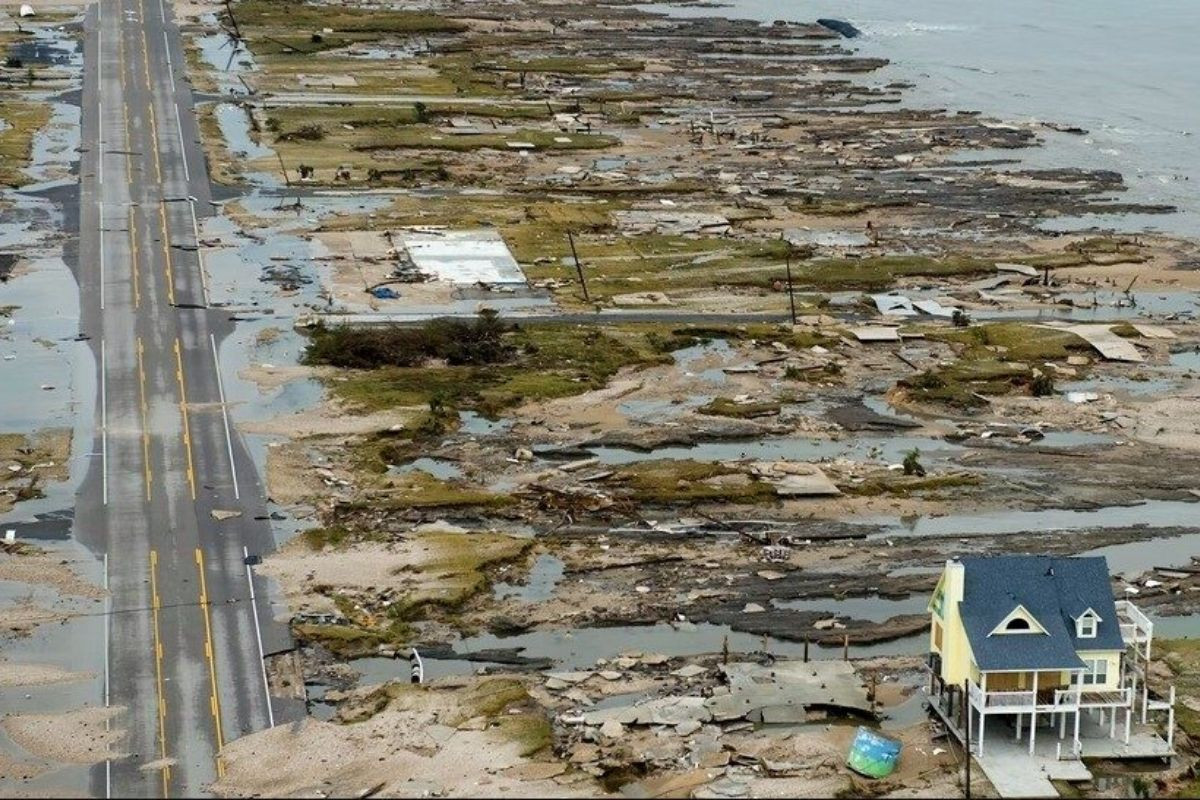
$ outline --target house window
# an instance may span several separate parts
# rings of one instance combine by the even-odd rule
[[[1093,686],[1104,685],[1108,683],[1107,673],[1109,662],[1105,657],[1100,659],[1083,659],[1086,669],[1082,676],[1082,684],[1085,686]]]
[[[941,625],[935,620],[932,624],[932,643],[935,650],[941,651],[942,647],[943,634]]]
[[[1005,630],[1009,632],[1023,632],[1032,630],[1032,627],[1030,623],[1027,619],[1020,617],[1014,617],[1005,625]]]
[[[1097,618],[1089,612],[1086,613],[1077,620],[1077,638],[1095,638],[1097,634]]]

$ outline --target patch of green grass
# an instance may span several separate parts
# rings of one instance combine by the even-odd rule
[[[901,381],[899,385],[904,388],[909,398],[918,402],[944,405],[964,409],[980,407],[987,404],[986,397],[1006,395],[1031,384],[1034,378],[1033,369],[1024,363],[987,359],[974,361],[959,361],[949,366],[933,369]]]
[[[497,721],[497,726],[504,737],[518,743],[520,747],[519,756],[528,757],[547,749],[553,743],[552,726],[545,716],[535,712],[503,716]]]
[[[520,559],[533,544],[531,540],[493,533],[432,532],[420,535],[419,543],[423,551],[420,559],[412,569],[422,577],[423,585],[392,604],[388,609],[389,618],[400,623],[407,623],[427,618],[437,612],[456,611],[491,584],[485,571],[490,567]]]
[[[618,468],[608,480],[609,484],[623,486],[631,500],[640,503],[666,505],[721,501],[735,503],[751,503],[768,501],[775,498],[775,491],[769,484],[754,480],[737,468],[713,462],[705,462],[683,459],[660,459],[632,463]]]
[[[1036,362],[1063,360],[1073,354],[1090,352],[1091,346],[1084,340],[1072,332],[1022,323],[1000,322],[977,325],[966,328],[932,330],[926,334],[928,338],[965,345],[959,358],[970,359],[975,358],[984,359],[1002,357],[1012,360]]]
[[[718,397],[698,409],[699,413],[710,415],[741,419],[747,419],[779,415],[782,406],[781,402],[773,401],[747,402],[738,402],[730,398]]]
[[[440,508],[482,508],[499,509],[513,504],[515,500],[511,495],[494,493],[467,485],[460,481],[450,481],[440,479],[420,470],[415,470],[393,479],[394,486],[382,494],[373,496],[369,503],[374,507],[435,509]]]
[[[30,164],[33,139],[36,133],[48,123],[50,116],[49,104],[5,100],[0,102],[0,117],[7,125],[0,130],[0,185],[16,188],[26,185],[31,180],[22,170]]]
[[[819,365],[807,369],[793,366],[786,367],[784,375],[785,379],[809,383],[841,383],[843,376],[843,369],[837,362],[830,362],[823,365]]]
[[[396,10],[275,0],[241,0],[234,5],[234,12],[240,27],[251,37],[255,28],[321,34],[327,27],[336,34],[353,33],[368,33],[377,35],[451,33],[466,31],[465,23],[428,12]]]
[[[968,474],[957,474],[937,476],[910,476],[890,474],[868,478],[860,484],[846,484],[838,487],[847,495],[871,497],[883,495],[905,497],[934,494],[943,489],[979,486],[983,482],[979,476]]]
[[[528,700],[528,693],[521,682],[508,678],[494,678],[481,681],[462,691],[461,699],[462,711],[465,715],[462,720],[480,716],[491,718],[504,713],[512,706]]]
[[[793,264],[794,282],[799,285],[814,286],[823,290],[847,290],[851,289],[878,290],[889,288],[900,278],[965,276],[995,273],[994,261],[960,256],[937,258],[925,256],[882,256],[860,259],[824,259]]]
[[[375,653],[378,646],[387,642],[387,637],[378,631],[351,625],[321,625],[304,623],[293,626],[293,632],[299,640],[320,644],[336,656],[344,658],[354,658]]]
[[[928,329],[927,338],[953,343],[959,346],[957,360],[947,366],[937,367],[900,382],[909,398],[918,402],[968,409],[986,405],[985,397],[1003,395],[1022,391],[1037,396],[1053,393],[1053,383],[1050,373],[1039,365],[1065,359],[1075,353],[1088,353],[1091,348],[1082,338],[1070,332],[1028,324],[1001,322],[962,328]]]

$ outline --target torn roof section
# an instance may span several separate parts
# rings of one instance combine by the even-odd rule
[[[965,573],[964,594],[959,608],[976,663],[982,671],[1071,670],[1084,667],[1076,651],[1120,650],[1124,647],[1111,590],[1107,561],[1102,557],[1066,558],[1043,556],[992,556],[961,558]],[[995,629],[1018,607],[1022,607],[1045,629],[1045,633],[994,634]],[[1090,609],[1099,617],[1095,638],[1078,638],[1074,620]]]

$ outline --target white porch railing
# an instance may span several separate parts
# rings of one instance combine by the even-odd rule
[[[1133,700],[1133,693],[1130,687],[1108,690],[1091,690],[1086,687],[1071,687],[1064,689],[1055,689],[1046,701],[1039,702],[1038,694],[1030,690],[1000,690],[984,692],[978,685],[972,682],[969,686],[969,695],[972,706],[983,711],[994,710],[1034,710],[1042,712],[1074,711],[1083,708],[1109,708],[1130,706]]]
[[[1060,707],[1064,710],[1078,708],[1105,708],[1130,706],[1133,700],[1133,690],[1129,687],[1105,690],[1091,690],[1086,687],[1073,687],[1055,691],[1054,702],[1055,708]]]
[[[985,692],[986,706],[990,708],[1001,707],[1016,707],[1027,708],[1036,705],[1036,693],[1032,691],[996,691],[996,692]]]
[[[1153,622],[1130,601],[1126,600],[1116,600],[1115,604],[1118,615],[1118,621],[1123,641],[1127,644],[1139,644],[1151,641],[1153,633]]]

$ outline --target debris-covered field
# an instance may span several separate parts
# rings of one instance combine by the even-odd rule
[[[1189,792],[1196,688],[1188,682],[1200,589],[1200,325],[1196,242],[1121,230],[1122,213],[1167,214],[1171,209],[1125,201],[1122,176],[1072,165],[1034,169],[1021,156],[1064,133],[1038,124],[988,119],[968,109],[920,110],[837,30],[807,19],[771,24],[654,14],[632,3],[453,1],[392,5],[239,0],[228,4],[176,1],[220,213],[199,228],[210,297],[239,321],[228,380],[233,416],[257,459],[282,546],[257,569],[274,581],[299,650],[270,659],[273,681],[298,668],[311,718],[228,742],[220,796],[861,796],[961,795],[963,753],[924,713],[930,596],[945,560],[966,554],[1105,554],[1118,596],[1134,596],[1170,639],[1156,685],[1176,682],[1182,695],[1178,757],[1157,788]],[[52,763],[88,764],[120,745],[99,708],[44,717],[8,715],[0,728],[27,757],[0,747],[0,786],[20,785]],[[19,637],[83,611],[46,606],[48,589],[94,604],[104,595],[39,549],[0,551],[0,585],[41,585],[37,596],[3,591],[3,637]],[[48,426],[0,435],[0,513],[43,496],[47,483],[66,481],[72,430]],[[14,188],[33,178],[19,160],[50,118],[5,68],[0,100],[0,184]],[[858,724],[880,729],[904,744],[899,770],[882,782],[853,775],[844,763]],[[0,688],[82,679],[62,666],[42,665],[8,684],[0,661]],[[1048,232],[1043,221],[1090,214],[1113,220],[1108,229]],[[0,250],[0,282],[28,267],[30,255]],[[0,349],[35,356],[36,327],[18,344],[0,330]],[[412,650],[423,658],[425,686],[409,685]],[[0,323],[23,317],[0,296]],[[1120,775],[1096,794],[1136,785]],[[78,731],[78,746],[48,746]]]
[[[209,158],[235,194],[209,247],[262,254],[263,305],[293,305],[298,334],[278,319],[251,343],[242,376],[268,398],[307,397],[278,415],[256,412],[243,429],[263,440],[270,495],[301,532],[265,563],[294,615],[313,714],[349,725],[344,736],[323,723],[238,744],[222,792],[301,791],[315,782],[284,766],[262,773],[262,748],[335,749],[336,786],[410,794],[433,786],[448,792],[832,795],[865,791],[841,764],[855,720],[894,731],[910,753],[902,772],[872,792],[958,793],[960,754],[935,739],[920,706],[928,596],[944,559],[966,553],[1106,553],[1120,585],[1157,614],[1191,615],[1190,571],[1148,581],[1156,567],[1187,565],[1199,473],[1194,243],[1107,231],[1049,235],[1037,226],[1046,217],[1127,211],[1120,175],[1074,168],[1030,169],[1019,158],[1048,132],[963,111],[911,111],[902,86],[871,80],[879,64],[829,28],[802,21],[763,29],[745,22],[653,16],[629,6],[431,6],[418,11],[312,6],[246,1],[196,18],[194,80],[224,95],[205,110]],[[783,709],[766,695],[734,715],[715,709],[769,663]],[[468,786],[443,772],[486,734],[498,759]],[[844,698],[802,699],[816,668],[846,681]],[[420,753],[411,770],[380,770],[359,743],[394,752]],[[512,686],[487,714],[459,707],[498,679]],[[411,647],[423,654],[428,691],[406,687]],[[275,236],[297,242],[290,252],[269,247]]]

